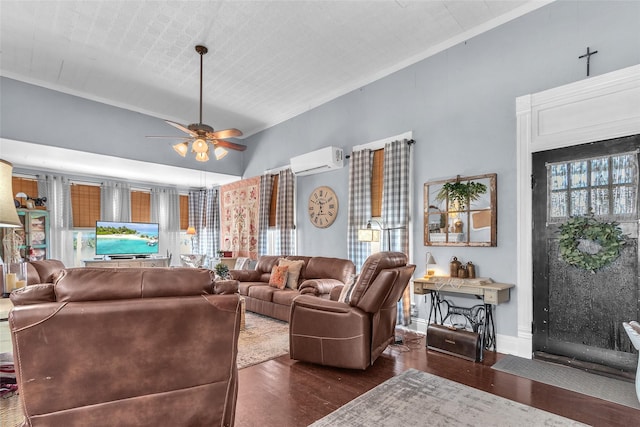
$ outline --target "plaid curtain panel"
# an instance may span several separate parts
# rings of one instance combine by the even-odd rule
[[[211,189],[192,191],[188,192],[189,214],[189,226],[193,226],[196,230],[196,234],[193,239],[192,252],[198,254],[204,254],[211,258],[216,257],[219,246],[220,210],[219,205],[219,188],[213,188]]]
[[[390,247],[394,251],[409,253],[409,222],[410,218],[409,205],[410,155],[411,150],[407,140],[395,141],[385,144],[384,153],[382,212],[382,219],[385,227],[391,229],[383,239],[390,238],[391,242],[383,242],[385,247]],[[408,285],[398,306],[398,315],[397,324],[407,325],[411,322],[410,313],[410,288]]]
[[[188,192],[189,216],[189,226],[194,226],[196,233],[192,241],[192,249],[193,253],[200,254],[200,240],[204,227],[204,215],[206,199],[206,190],[198,190]]]
[[[268,254],[268,235],[270,208],[271,196],[273,185],[274,175],[265,174],[261,177],[260,184],[260,198],[258,218],[258,254],[259,256]]]
[[[370,244],[366,242],[362,242],[358,241],[358,229],[366,227],[368,221],[371,217],[371,176],[373,152],[368,149],[352,152],[350,160],[349,181],[348,214],[348,228],[347,232],[348,258],[352,260],[356,266],[357,272],[359,272],[361,267],[370,253]]]
[[[293,172],[289,169],[286,169],[279,172],[278,187],[278,194],[276,210],[276,225],[278,232],[278,239],[276,243],[276,253],[283,256],[290,255],[295,255],[296,251],[295,239],[294,200],[295,189]]]
[[[206,227],[205,232],[204,253],[210,258],[215,257],[219,247],[220,212],[219,201],[219,192],[218,188],[206,189],[205,200],[205,206],[204,215]]]
[[[180,215],[179,196],[178,192],[175,188],[153,187],[150,194],[151,221],[159,224],[160,243],[159,252],[161,254],[165,252],[170,256],[179,253],[180,249],[179,236],[180,238]]]

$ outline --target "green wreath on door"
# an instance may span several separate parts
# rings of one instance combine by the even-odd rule
[[[625,242],[625,237],[617,222],[604,222],[596,220],[593,215],[572,217],[560,227],[559,249],[561,258],[569,264],[594,273],[617,259]]]

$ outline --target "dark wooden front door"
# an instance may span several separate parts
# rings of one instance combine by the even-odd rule
[[[533,301],[534,309],[533,342],[534,356],[554,359],[596,370],[630,372],[635,371],[638,358],[622,326],[622,322],[639,318],[638,257],[638,149],[640,145],[640,135],[633,136],[535,153],[533,157]],[[606,222],[617,221],[627,238],[618,258],[595,273],[570,265],[562,259],[559,253],[559,226],[573,216],[582,216],[592,211],[597,219]]]

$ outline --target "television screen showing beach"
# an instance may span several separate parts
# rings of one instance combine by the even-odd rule
[[[99,222],[96,223],[96,255],[141,255],[158,253],[158,246],[159,233],[158,224],[148,223]]]

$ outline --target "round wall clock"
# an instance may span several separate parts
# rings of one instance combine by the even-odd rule
[[[334,191],[330,187],[322,186],[315,189],[310,195],[308,203],[308,212],[311,223],[315,226],[321,228],[326,228],[332,225],[337,216],[338,210],[338,199]]]

